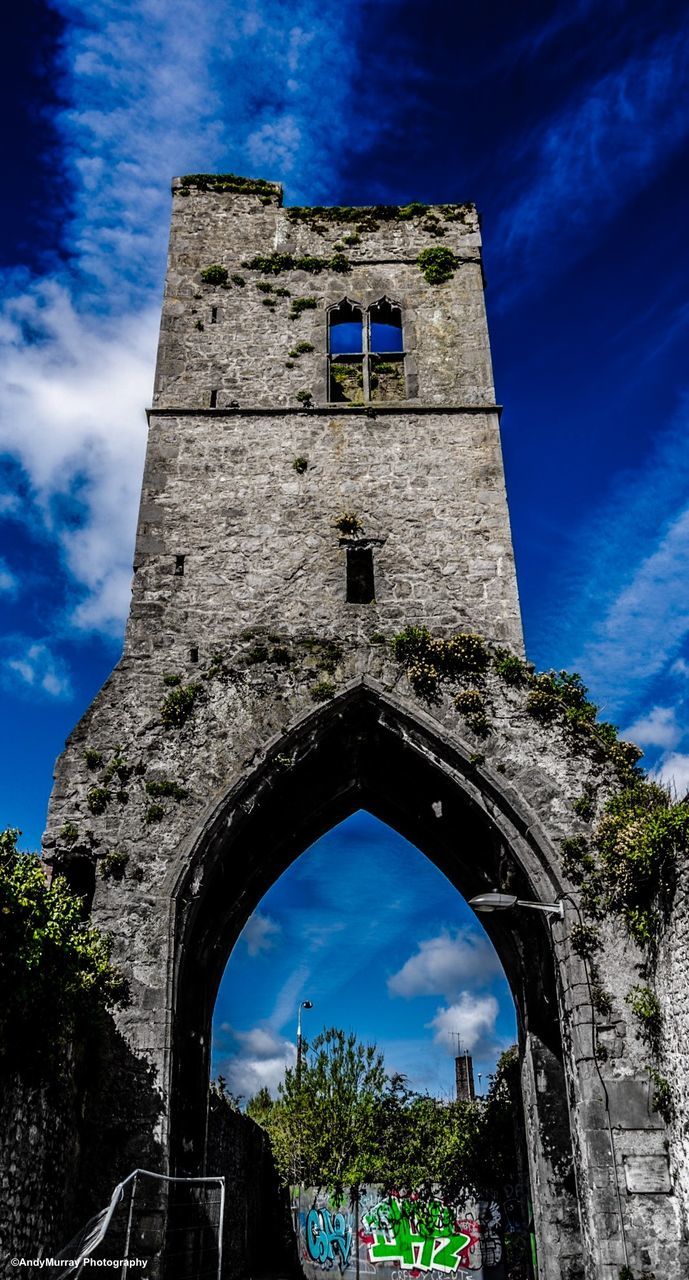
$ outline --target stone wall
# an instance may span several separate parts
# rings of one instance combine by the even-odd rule
[[[33,1259],[65,1244],[67,1227],[78,1210],[75,1180],[79,1150],[78,1117],[74,1085],[69,1073],[65,1072],[59,1085],[31,1085],[16,1077],[1,1081],[0,1128],[0,1265],[4,1268],[10,1257]]]
[[[670,1086],[673,1110],[673,1118],[669,1128],[671,1172],[681,1201],[683,1221],[689,1236],[689,875],[687,865],[681,865],[671,915],[666,923],[654,976],[654,986],[660,1000],[663,1014],[662,1046],[659,1067],[660,1074],[666,1078]]]
[[[267,1134],[248,1117],[233,1109],[216,1094],[211,1092],[206,1172],[208,1176],[219,1175],[226,1178],[226,1190],[223,1244],[223,1277],[232,1280],[236,1277],[301,1276],[287,1193],[279,1183]]]

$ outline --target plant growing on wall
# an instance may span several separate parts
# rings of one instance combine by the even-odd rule
[[[18,830],[9,829],[0,833],[0,1029],[0,1062],[4,1067],[39,1076],[58,1064],[78,1026],[87,1025],[97,1012],[125,1003],[127,991],[122,975],[110,964],[111,943],[94,928],[84,924],[82,900],[70,892],[63,877],[56,875],[49,886],[39,856],[17,852]]]
[[[212,264],[201,271],[201,280],[206,284],[220,286],[226,286],[229,275],[227,268],[219,264]]]
[[[427,248],[420,253],[417,259],[417,264],[428,283],[434,285],[442,284],[452,278],[456,269],[460,264],[460,259],[448,247],[439,246]]]

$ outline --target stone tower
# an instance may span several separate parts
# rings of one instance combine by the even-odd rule
[[[197,1173],[205,1169],[210,1027],[216,992],[228,956],[248,917],[277,876],[318,836],[355,809],[365,806],[417,844],[467,897],[497,885],[546,903],[571,889],[559,852],[584,782],[602,798],[614,782],[612,763],[578,753],[527,714],[524,691],[476,659],[468,686],[437,682],[432,657],[405,666],[389,641],[407,627],[425,627],[439,639],[480,632],[492,654],[522,654],[522,639],[485,312],[479,226],[473,205],[360,209],[283,209],[279,188],[262,181],[194,175],[176,182],[157,371],[137,537],[132,604],[122,659],[69,740],[57,767],[45,853],[91,901],[94,918],[115,940],[114,956],[130,980],[131,1003],[116,1015],[115,1035],[124,1075],[133,1082],[130,1110],[101,1141],[103,1177],[113,1183],[137,1164]],[[676,1198],[669,1194],[664,1125],[652,1108],[640,1050],[611,1025],[610,1083],[602,1093],[591,1063],[595,1016],[567,922],[514,914],[487,923],[510,981],[517,1009],[534,1212],[544,1280],[616,1280],[635,1240],[668,1278],[682,1275]],[[609,936],[605,956],[614,1007],[623,1011],[631,963],[620,936]],[[622,1193],[625,1152],[649,1157],[644,1194]]]

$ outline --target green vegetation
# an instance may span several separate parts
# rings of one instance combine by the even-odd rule
[[[63,825],[59,833],[59,838],[62,844],[68,847],[72,847],[79,838],[79,831],[77,827],[74,823],[68,822]]]
[[[317,301],[314,297],[305,296],[292,299],[289,315],[289,319],[297,319],[304,311],[317,309]]]
[[[111,799],[111,793],[107,788],[100,786],[92,786],[87,792],[86,799],[87,805],[91,813],[98,816],[104,813]]]
[[[102,767],[103,760],[103,753],[97,749],[91,748],[86,748],[83,753],[85,762],[89,770],[95,771]]]
[[[259,271],[265,274],[277,275],[283,272],[293,270],[306,272],[312,274],[319,274],[324,271],[330,271],[346,275],[350,270],[350,263],[342,253],[336,253],[327,258],[310,255],[305,255],[295,258],[292,254],[275,252],[269,255],[256,255],[250,260],[242,264],[245,268]]]
[[[180,728],[185,724],[192,714],[197,700],[202,692],[201,686],[197,681],[174,689],[163,700],[161,708],[161,720],[164,726],[170,728]]]
[[[265,1088],[247,1103],[247,1114],[268,1130],[280,1177],[285,1184],[296,1182],[326,1188],[331,1195],[342,1197],[346,1189],[373,1182],[404,1195],[436,1196],[438,1190],[453,1203],[472,1193],[489,1192],[509,1181],[516,1166],[515,1129],[519,1106],[518,1061],[516,1048],[502,1055],[486,1102],[446,1103],[410,1090],[403,1076],[386,1073],[384,1057],[375,1045],[364,1045],[353,1035],[331,1027],[316,1037],[303,1059],[300,1072],[289,1068],[274,1102]]]
[[[417,263],[428,284],[438,285],[447,281],[453,277],[455,271],[460,264],[460,259],[448,248],[441,246],[437,247],[430,247],[422,251],[417,258]]]
[[[223,193],[230,192],[242,194],[256,194],[273,199],[281,200],[281,189],[279,185],[262,179],[247,178],[232,173],[220,174],[208,174],[197,173],[184,175],[181,179],[182,191],[192,188],[205,192]]]
[[[655,1057],[659,1054],[662,1029],[662,1011],[660,1002],[654,991],[647,985],[637,985],[632,988],[626,997],[626,1002],[639,1022],[640,1026],[639,1035]]]
[[[310,695],[313,701],[320,703],[328,700],[336,693],[336,688],[333,681],[323,678],[310,687]]]
[[[309,353],[314,351],[314,345],[307,341],[300,341],[288,353],[292,359],[298,359],[303,354]]]
[[[83,900],[70,892],[63,877],[55,875],[49,887],[40,857],[17,852],[18,830],[10,829],[0,832],[0,914],[3,923],[0,932],[0,1063],[3,1068],[39,1078],[58,1066],[78,1029],[88,1027],[99,1012],[125,1003],[127,994],[124,979],[110,963],[111,942],[83,920]]]
[[[292,466],[296,473],[300,475],[305,473],[308,468],[308,459],[302,456],[298,456],[292,461]]]
[[[244,277],[237,273],[233,273],[230,277],[231,282],[238,287],[245,287],[246,283]]]
[[[148,781],[145,786],[146,793],[153,798],[161,798],[165,797],[174,799],[176,801],[180,802],[188,798],[188,791],[173,780],[166,778]]]
[[[313,396],[311,391],[307,390],[301,390],[296,393],[295,398],[304,408],[310,408],[313,404]]]
[[[342,536],[356,536],[361,532],[363,527],[356,513],[347,511],[342,513],[335,522],[335,527]]]
[[[201,272],[201,280],[206,284],[220,286],[226,286],[229,276],[227,268],[219,264],[211,264]]]
[[[113,880],[117,882],[121,881],[124,877],[129,860],[129,855],[123,851],[113,850],[104,855],[99,861],[99,869],[102,876],[105,880]]]
[[[159,823],[162,821],[165,815],[165,811],[162,805],[158,804],[152,804],[145,810],[144,817],[144,821],[147,826]]]

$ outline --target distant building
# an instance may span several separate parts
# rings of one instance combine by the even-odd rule
[[[473,1062],[471,1056],[465,1053],[455,1057],[456,1097],[457,1101],[470,1101],[474,1099],[475,1095],[473,1068]]]

